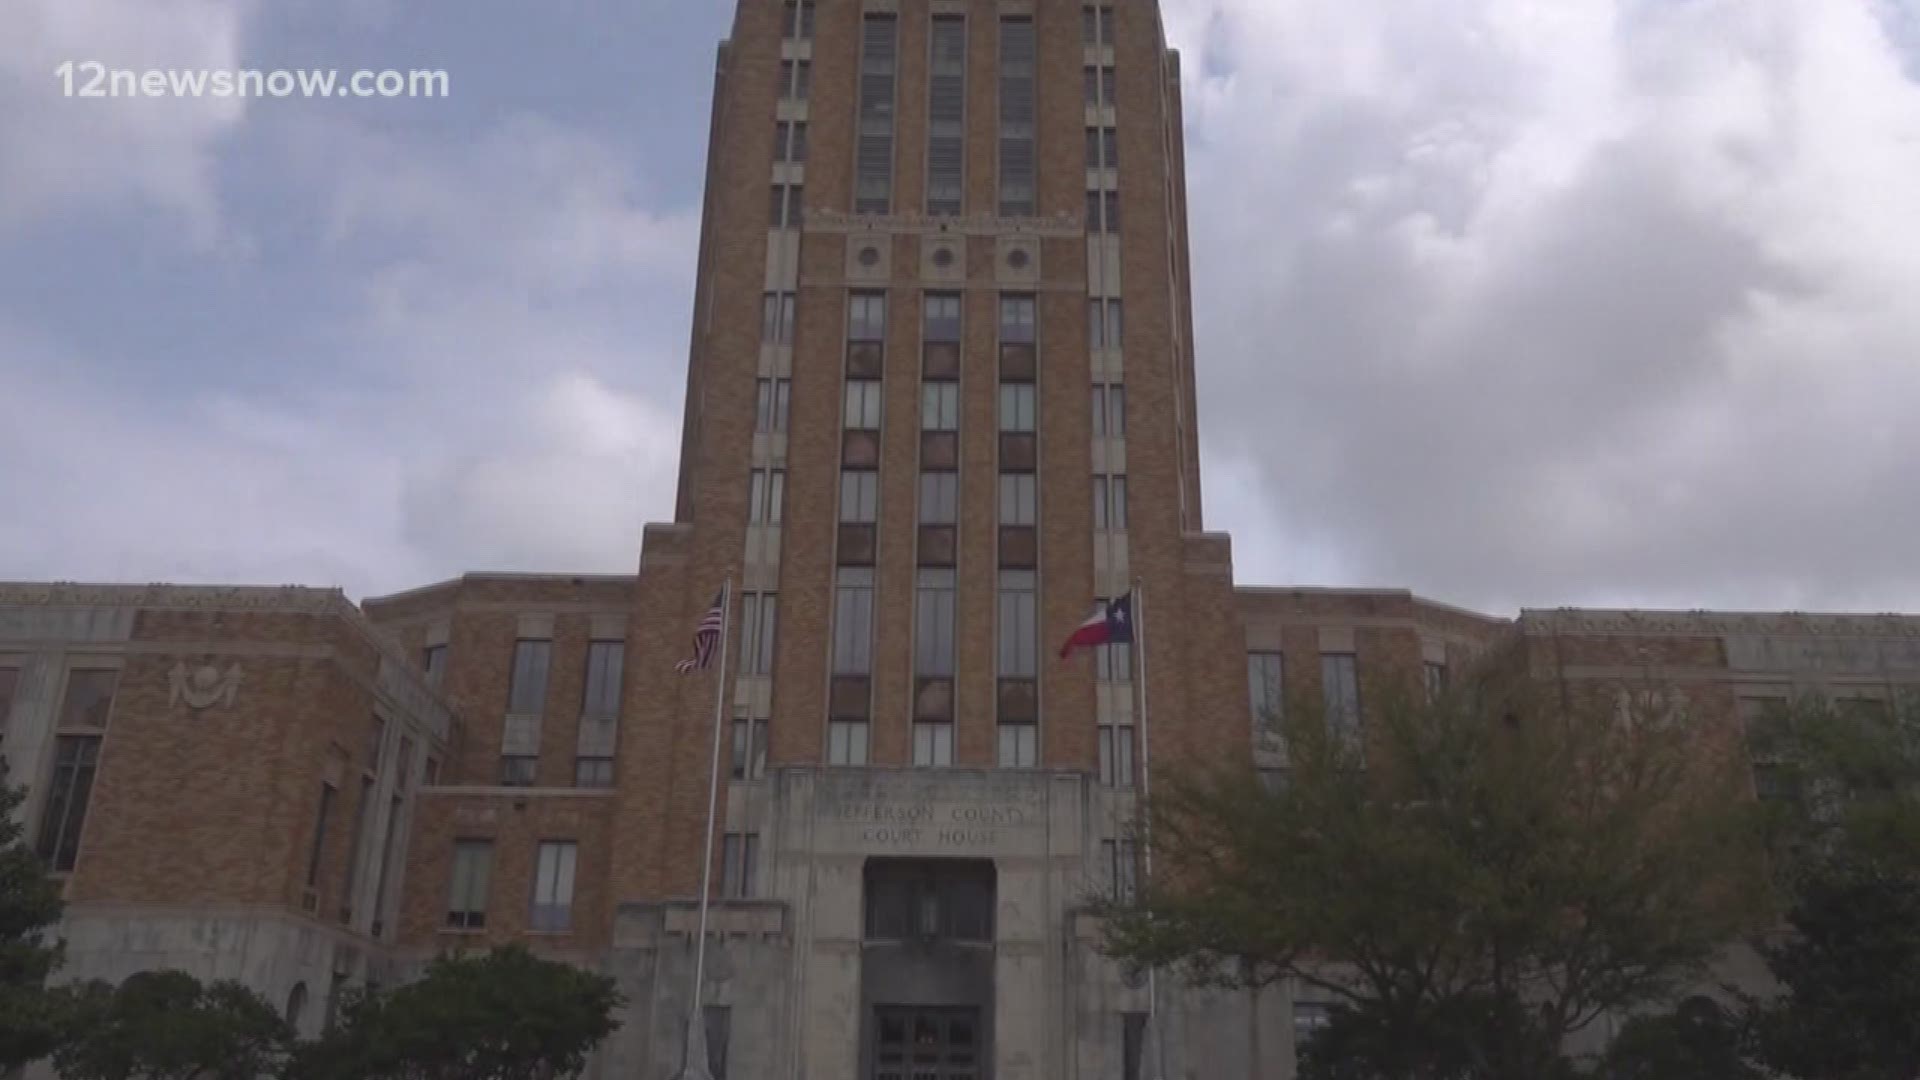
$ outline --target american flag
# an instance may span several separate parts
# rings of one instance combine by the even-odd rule
[[[676,670],[680,675],[708,668],[716,652],[726,617],[727,590],[723,587],[697,625],[693,638],[693,655],[677,663]]]

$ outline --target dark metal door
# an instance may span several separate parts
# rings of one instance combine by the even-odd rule
[[[984,1075],[978,1008],[882,1007],[875,1010],[872,1080],[980,1080]]]

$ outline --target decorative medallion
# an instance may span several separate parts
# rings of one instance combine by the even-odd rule
[[[237,662],[229,666],[224,673],[212,664],[191,667],[183,661],[176,664],[170,672],[170,705],[178,705],[182,703],[195,710],[206,709],[218,703],[230,707],[234,704],[243,670]]]

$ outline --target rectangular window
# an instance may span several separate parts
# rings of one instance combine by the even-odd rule
[[[76,669],[68,673],[58,724],[63,729],[103,730],[107,727],[118,679],[118,671],[102,669]]]
[[[785,7],[786,17],[785,28],[786,36],[800,40],[811,40],[813,36],[815,8],[814,0],[787,0]]]
[[[791,388],[791,382],[787,379],[759,379],[757,390],[756,419],[756,432],[764,433],[783,432],[787,430]]]
[[[1123,332],[1122,301],[1118,299],[1108,299],[1105,305],[1105,319],[1104,336],[1106,347],[1119,350],[1123,344]]]
[[[928,215],[956,215],[961,212],[964,184],[966,29],[965,17],[954,15],[936,15],[931,22],[930,47],[928,159],[926,206]]]
[[[586,715],[600,717],[617,716],[620,712],[625,642],[616,640],[589,642],[584,711]]]
[[[1102,91],[1105,103],[1110,106],[1117,106],[1117,78],[1115,66],[1106,65],[1101,70]]]
[[[1284,658],[1282,652],[1256,651],[1247,653],[1247,665],[1250,702],[1256,731],[1278,732],[1283,719],[1284,683]]]
[[[921,474],[920,487],[919,519],[922,524],[957,524],[958,473],[949,472],[929,472]]]
[[[807,101],[810,97],[811,71],[811,63],[807,60],[799,60],[795,67],[792,99],[798,101]]]
[[[848,524],[871,524],[877,522],[878,472],[871,470],[844,470],[841,475],[840,522]]]
[[[1037,640],[1037,595],[1036,576],[1033,571],[1003,570],[999,575],[998,620],[998,675],[1003,678],[1035,678],[1037,674],[1038,645]]]
[[[1344,739],[1353,740],[1357,738],[1360,719],[1360,704],[1357,678],[1356,657],[1349,653],[1328,653],[1322,655],[1322,690],[1326,721],[1329,731]]]
[[[784,501],[785,471],[777,469],[768,470],[756,469],[751,474],[749,513],[749,524],[778,525],[782,522]]]
[[[856,137],[856,170],[855,213],[884,214],[890,212],[894,124],[896,56],[896,17],[888,13],[868,13],[863,20],[858,98],[858,125]]]
[[[1128,904],[1135,898],[1137,891],[1137,867],[1135,842],[1129,839],[1102,840],[1103,854],[1108,865],[1113,900]]]
[[[572,841],[546,841],[539,844],[534,893],[528,929],[538,932],[563,932],[570,929],[578,845]]]
[[[551,644],[549,640],[521,639],[516,642],[511,677],[509,712],[524,715],[543,714],[546,701]]]
[[[1148,1018],[1148,1014],[1143,1012],[1124,1012],[1122,1016],[1122,1080],[1143,1080],[1143,1062]]]
[[[998,766],[1004,768],[1032,768],[1037,766],[1037,723],[1003,723],[998,726]]]
[[[916,605],[915,654],[915,673],[922,678],[951,678],[955,675],[956,573],[950,569],[920,569],[918,573]]]
[[[764,778],[767,754],[768,720],[737,717],[732,720],[731,777],[737,780],[754,780]]]
[[[783,163],[804,164],[807,159],[807,123],[803,121],[780,121],[776,125],[775,161]]]
[[[361,861],[361,850],[373,799],[374,781],[371,777],[363,776],[356,808],[352,832],[350,836],[346,867],[347,874],[339,920],[344,923],[350,923],[357,898],[358,878]]]
[[[1101,41],[1098,14],[1097,8],[1091,5],[1083,7],[1083,45],[1098,45]]]
[[[801,228],[802,223],[802,188],[798,185],[775,185],[770,190],[770,227],[776,230]]]
[[[960,410],[959,383],[952,381],[931,381],[923,383],[922,422],[922,431],[958,431]]]
[[[490,840],[457,840],[454,845],[448,909],[445,924],[448,928],[475,930],[485,928],[490,890],[490,878],[493,844]]]
[[[338,791],[332,784],[322,783],[320,797],[316,812],[314,830],[305,882],[309,890],[318,890],[323,863],[325,844],[333,807]]]
[[[1135,730],[1132,726],[1118,725],[1102,725],[1099,729],[1099,780],[1106,787],[1124,789],[1133,787],[1134,769]]]
[[[828,760],[830,765],[849,766],[866,765],[868,757],[868,724],[864,721],[832,721],[829,725],[829,751]]]
[[[1445,693],[1448,686],[1448,666],[1443,662],[1426,661],[1423,666],[1425,690],[1428,702],[1438,701]]]
[[[1127,644],[1109,644],[1095,647],[1096,671],[1097,679],[1103,682],[1130,683],[1132,678],[1131,668],[1132,646]]]
[[[848,337],[849,342],[883,342],[886,335],[886,297],[884,293],[855,293],[850,296],[849,306]]]
[[[1103,208],[1101,230],[1105,234],[1118,236],[1121,232],[1121,214],[1119,193],[1115,191],[1107,191],[1100,194]],[[798,225],[798,207],[796,198],[794,210],[796,228]]]
[[[925,341],[931,343],[956,343],[961,340],[963,319],[961,298],[958,294],[933,293],[926,295],[923,332]]]
[[[708,1075],[714,1080],[728,1080],[728,1054],[730,1043],[730,1026],[731,1008],[724,1005],[705,1005],[703,1009],[703,1031],[707,1046]]]
[[[742,614],[740,623],[741,649],[739,661],[739,674],[753,676],[770,674],[774,650],[777,616],[777,593],[749,593],[742,596]]]
[[[879,430],[882,424],[883,412],[883,385],[879,380],[867,379],[850,379],[845,383],[844,392],[845,403],[844,422],[846,430]]]
[[[835,675],[864,675],[871,674],[874,590],[873,570],[869,568],[842,567],[838,570],[835,592],[833,671]]]
[[[953,725],[949,723],[930,723],[923,722],[914,724],[914,766],[919,767],[951,767],[953,763]]]
[[[1001,383],[1000,390],[999,424],[1001,432],[1031,433],[1036,430],[1036,389],[1033,383]]]
[[[1096,299],[1089,302],[1089,323],[1090,345],[1093,349],[1108,348],[1120,348],[1122,344],[1122,312],[1121,301],[1117,299],[1102,300]]]
[[[581,788],[611,788],[614,783],[614,759],[610,757],[597,756],[576,758],[576,769],[575,786]]]
[[[1037,477],[1030,473],[1003,473],[999,477],[1000,511],[1000,523],[1004,525],[1035,525],[1037,516]]]
[[[762,341],[767,344],[792,345],[795,314],[795,294],[782,292],[765,293],[763,300],[763,332]]]
[[[1125,390],[1123,386],[1116,384],[1108,386],[1095,386],[1092,392],[1092,411],[1093,433],[1096,438],[1124,438],[1126,433],[1125,404]]]
[[[424,679],[428,686],[437,688],[441,686],[445,671],[447,651],[447,645],[428,646],[423,652],[422,661]],[[5,709],[0,706],[0,719],[4,719]]]
[[[537,756],[517,755],[508,755],[501,758],[501,786],[532,786],[536,783],[538,760]]]
[[[1002,344],[1033,344],[1036,340],[1036,306],[1034,297],[1021,295],[1001,296],[1000,307],[999,339]]]
[[[386,728],[386,722],[377,715],[370,719],[368,731],[368,741],[365,753],[366,769],[371,772],[378,772],[383,756]]]
[[[781,98],[791,100],[796,75],[795,70],[796,62],[792,60],[782,60],[780,64],[779,87]]]
[[[1293,1006],[1292,1017],[1296,1051],[1310,1042],[1317,1034],[1331,1025],[1332,1019],[1332,1008],[1325,1003],[1296,1001]]]
[[[1127,528],[1127,477],[1119,476],[1109,478],[1096,476],[1093,480],[1093,494],[1094,528],[1100,530],[1123,530]]]
[[[726,833],[723,839],[722,873],[720,894],[723,898],[734,899],[747,898],[755,895],[754,882],[758,859],[758,833]]]
[[[1088,65],[1083,68],[1083,80],[1084,104],[1088,107],[1097,107],[1100,103],[1100,92],[1099,67]]]
[[[1000,24],[999,120],[999,213],[1005,217],[1033,216],[1036,212],[1035,97],[1036,47],[1034,27],[1031,17],[1002,17]]]

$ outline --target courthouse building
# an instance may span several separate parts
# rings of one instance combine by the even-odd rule
[[[635,575],[475,574],[356,605],[332,589],[0,584],[0,743],[33,840],[66,883],[67,976],[117,978],[150,966],[246,980],[314,1035],[347,987],[403,979],[436,952],[516,942],[616,977],[628,1003],[591,1076],[665,1078],[685,1053],[716,701],[725,721],[704,1020],[715,1075],[738,1080],[1138,1080],[1149,1029],[1168,1078],[1290,1078],[1295,1040],[1324,1010],[1283,987],[1239,996],[1144,984],[1101,956],[1088,901],[1133,886],[1139,854],[1127,827],[1148,768],[1206,755],[1284,767],[1253,719],[1286,698],[1319,701],[1330,722],[1366,722],[1365,688],[1396,679],[1434,683],[1491,649],[1574,679],[1661,681],[1728,717],[1797,690],[1881,699],[1920,676],[1920,619],[1570,610],[1478,615],[1400,591],[1236,587],[1229,538],[1204,528],[1179,71],[1153,0],[742,0],[718,59],[675,521],[646,528]],[[1095,603],[1135,589],[1141,654],[1110,645],[1063,660],[1055,650]],[[695,624],[731,580],[730,640],[713,668],[680,675]]]

